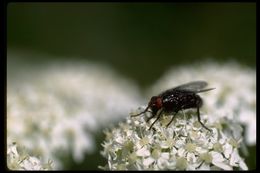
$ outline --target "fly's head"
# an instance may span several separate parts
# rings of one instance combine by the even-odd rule
[[[150,100],[147,107],[146,106],[145,110],[137,114],[132,114],[131,117],[135,117],[145,113],[146,112],[148,111],[153,113],[152,114],[153,116],[157,114],[158,110],[160,110],[163,106],[162,97],[158,96],[153,96]],[[150,109],[151,109],[151,111],[147,110]]]
[[[161,109],[163,105],[162,102],[162,98],[159,96],[153,96],[150,100],[149,104],[148,105],[152,111],[152,114],[155,115],[159,109]]]

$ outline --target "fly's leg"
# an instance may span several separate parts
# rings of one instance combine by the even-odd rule
[[[166,126],[167,129],[168,127],[172,122],[173,121],[175,116],[178,112],[175,112],[171,120]]]
[[[156,114],[155,115],[151,114],[153,115],[149,117],[146,121],[147,122],[149,122]],[[154,112],[151,111],[147,111],[152,113]]]
[[[185,112],[183,110],[185,109],[183,109],[181,110],[183,115],[184,115],[184,119],[187,120],[187,118]]]
[[[148,111],[149,112],[151,112],[147,109],[149,109],[149,106],[147,106],[144,111],[137,114],[130,115],[132,116],[130,117],[135,117],[140,115],[143,114]]]
[[[159,120],[160,117],[162,112],[163,112],[163,109],[158,110],[160,111],[157,118],[156,119],[152,124],[149,129],[150,130],[155,123],[155,122]],[[150,120],[153,116],[149,118]]]
[[[157,114],[151,116],[145,121],[148,122]]]
[[[199,107],[197,107],[197,111],[198,119],[199,123],[206,129],[211,132],[212,132],[212,130],[205,126],[201,121],[200,116]]]

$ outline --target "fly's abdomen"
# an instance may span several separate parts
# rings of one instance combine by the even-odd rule
[[[200,98],[201,97],[193,93],[188,93],[190,94],[183,94],[180,100],[179,104],[181,109],[195,108],[203,106],[202,105],[202,99]]]

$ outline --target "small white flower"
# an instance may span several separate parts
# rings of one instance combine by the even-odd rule
[[[229,165],[227,161],[228,160],[225,160],[223,156],[221,156],[223,155],[217,152],[211,152],[212,161],[211,162],[216,166],[224,170],[232,170],[232,166],[235,166],[233,165]]]
[[[235,148],[231,155],[230,160],[230,165],[235,166],[237,166],[241,167],[242,170],[248,170],[248,168],[244,161],[240,156],[238,152],[237,148]]]
[[[143,165],[148,168],[150,164],[151,165],[154,161],[154,158],[150,157],[147,158],[143,160]]]
[[[150,156],[151,154],[149,150],[145,147],[142,148],[136,151],[136,155],[138,156],[147,157],[145,156]]]
[[[230,143],[226,143],[223,145],[224,153],[225,157],[228,158],[229,158],[231,154],[233,149],[232,145],[228,144]]]

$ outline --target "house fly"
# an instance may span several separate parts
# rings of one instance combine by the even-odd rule
[[[203,105],[203,101],[202,98],[197,93],[209,91],[216,88],[210,88],[204,89],[208,84],[204,81],[194,81],[192,82],[186,83],[165,91],[156,96],[152,96],[148,104],[144,111],[140,113],[135,115],[131,115],[131,117],[134,117],[142,114],[146,112],[151,112],[152,116],[147,119],[147,122],[151,119],[157,115],[157,116],[156,120],[152,123],[149,129],[150,130],[155,123],[161,117],[162,113],[164,113],[168,114],[173,113],[172,119],[170,121],[166,126],[167,127],[171,124],[174,119],[175,115],[181,110],[189,109],[192,108],[196,108],[197,112],[198,121],[202,126],[203,127],[209,131],[211,131],[211,129],[210,129],[201,122],[200,113],[199,109]]]

